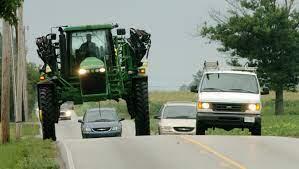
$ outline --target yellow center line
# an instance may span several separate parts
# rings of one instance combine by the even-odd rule
[[[247,169],[246,167],[232,159],[218,152],[212,148],[208,146],[207,145],[202,143],[199,141],[186,136],[181,136],[182,139],[194,144],[198,145],[210,153],[216,156],[226,162],[238,168],[239,169]]]

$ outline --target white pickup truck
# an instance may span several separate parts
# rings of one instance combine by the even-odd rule
[[[237,128],[242,128],[240,129],[248,128],[253,135],[261,135],[261,111],[262,107],[261,102],[261,95],[265,94],[269,94],[269,88],[264,88],[262,92],[258,80],[256,73],[251,69],[243,68],[245,69],[219,70],[218,63],[214,70],[203,69],[205,70],[199,85],[191,87],[191,91],[198,93],[196,129],[196,135],[205,135],[206,130],[209,128],[221,128],[228,131]]]

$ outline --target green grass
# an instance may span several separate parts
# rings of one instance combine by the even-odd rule
[[[58,169],[59,166],[56,160],[56,149],[54,143],[48,140],[44,142],[41,138],[35,138],[39,131],[39,128],[37,124],[23,124],[22,131],[22,138],[18,141],[15,140],[15,129],[14,124],[10,124],[10,134],[11,138],[10,143],[4,145],[0,143],[0,169]],[[0,138],[1,140],[1,135]]]
[[[284,93],[284,99],[285,111],[284,115],[278,116],[274,115],[274,110],[275,96],[273,92],[269,93],[271,94],[262,97],[263,106],[262,113],[262,135],[282,136],[299,137],[299,93],[287,92]],[[165,102],[170,101],[196,101],[197,95],[193,93],[187,92],[151,92],[149,98],[150,107],[151,127],[152,134],[157,133],[157,125],[158,121],[152,118],[158,112],[160,108]],[[108,101],[104,102],[100,102],[102,107],[116,107],[121,117],[129,119],[129,115],[128,115],[125,102],[121,101],[118,103],[114,101]],[[230,131],[226,131],[221,129],[217,129],[215,130],[209,129],[207,134],[216,135],[250,135],[249,131],[246,129],[243,131],[239,129],[235,129]],[[78,115],[83,115],[85,111],[89,108],[94,107],[98,107],[98,103],[86,103],[82,106],[76,106],[76,111]]]

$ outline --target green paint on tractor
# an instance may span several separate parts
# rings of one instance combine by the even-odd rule
[[[80,67],[80,69],[96,69],[105,67],[105,65],[103,61],[95,57],[89,57],[87,58],[81,62]]]

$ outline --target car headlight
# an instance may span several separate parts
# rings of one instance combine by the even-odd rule
[[[111,130],[114,131],[116,131],[120,128],[118,126],[114,126],[114,128],[113,126]]]
[[[80,74],[78,75],[83,75],[87,73],[87,70],[85,69],[79,69],[78,73]]]
[[[247,106],[248,110],[252,111],[256,111],[260,110],[260,104],[256,103],[258,104],[248,104],[248,108]]]
[[[93,130],[91,128],[87,127],[86,127],[82,130],[85,132],[91,132]]]
[[[69,110],[67,111],[66,112],[65,114],[68,116],[71,116],[71,111]]]
[[[202,102],[198,102],[197,109],[210,109],[210,103]]]
[[[172,127],[170,126],[161,126],[161,130],[167,131],[171,131],[172,129]]]

